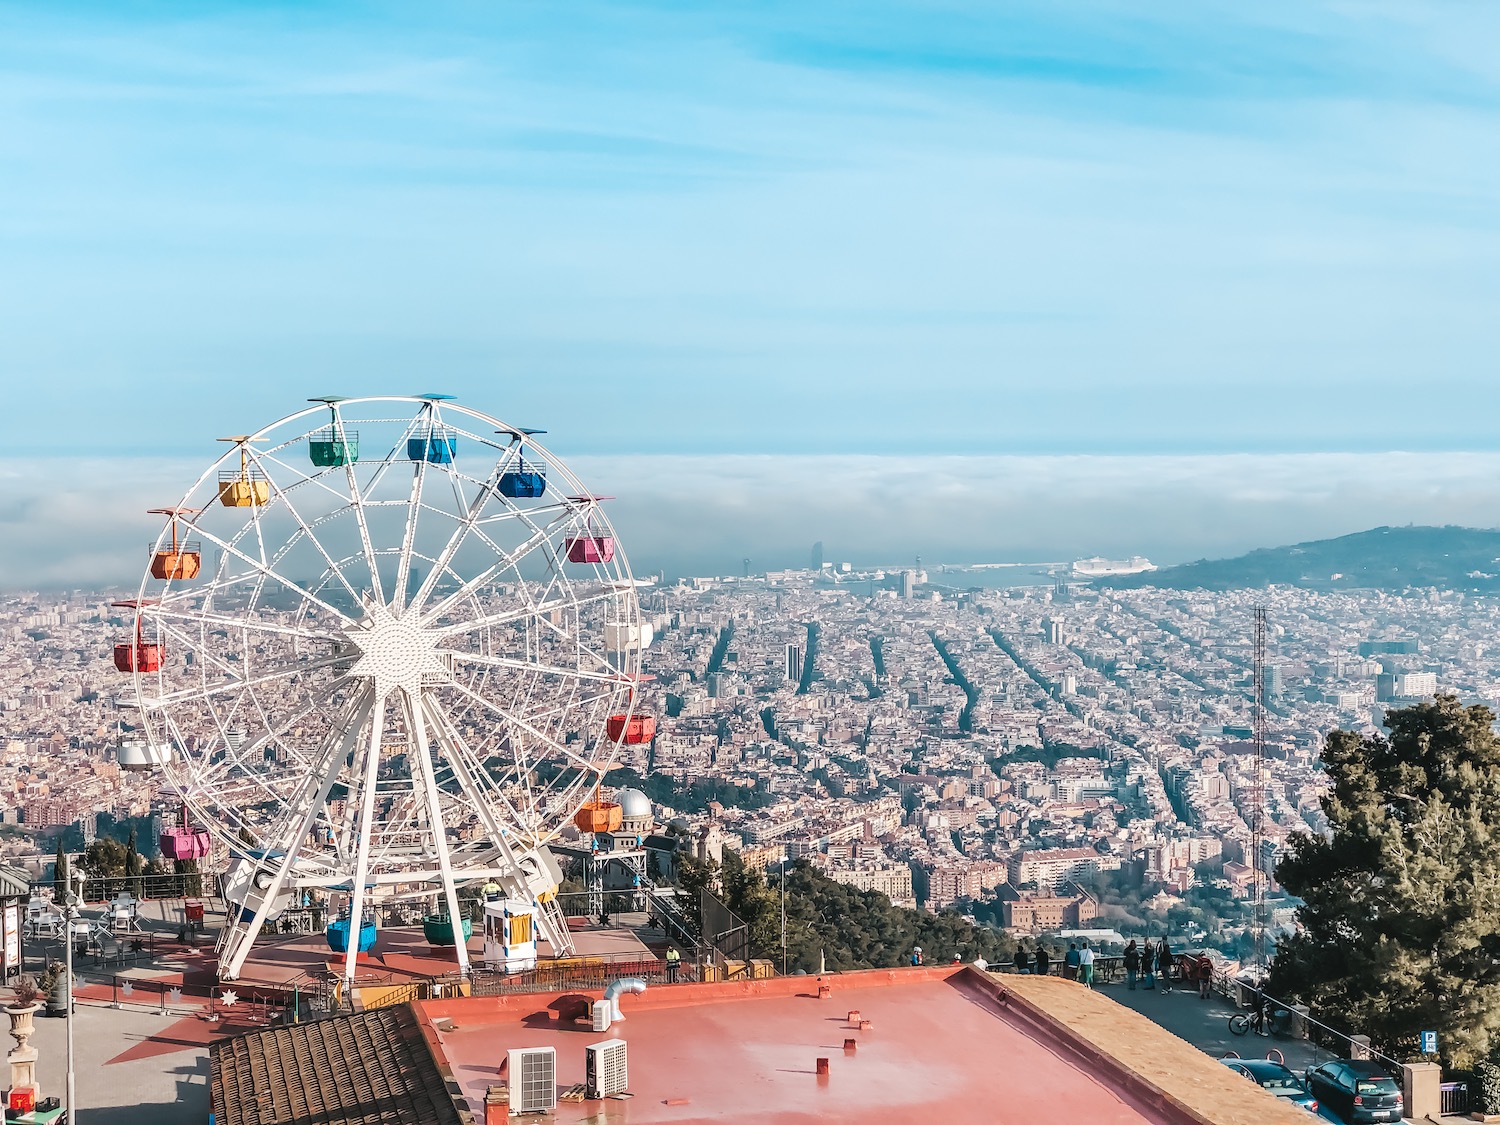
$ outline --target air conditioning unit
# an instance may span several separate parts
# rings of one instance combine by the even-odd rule
[[[508,1050],[509,1109],[512,1114],[522,1114],[555,1111],[557,1105],[556,1048],[544,1047]]]
[[[591,1018],[591,1027],[593,1031],[601,1033],[608,1030],[612,1022],[612,1003],[607,1000],[592,1001],[590,1012]]]
[[[626,1048],[626,1041],[619,1039],[613,1039],[586,1046],[586,1098],[599,1099],[626,1092],[628,1086]]]

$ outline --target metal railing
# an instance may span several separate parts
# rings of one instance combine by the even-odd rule
[[[674,977],[666,961],[653,957],[640,957],[637,953],[565,959],[552,962],[540,961],[535,969],[517,973],[505,973],[476,966],[471,971],[471,993],[476,996],[491,996],[543,991],[597,990],[622,977],[637,977],[651,984],[697,981],[697,968],[688,961],[681,962]]]
[[[1464,1082],[1445,1082],[1440,1085],[1440,1112],[1443,1116],[1467,1114],[1471,1112],[1471,1102],[1468,1084]]]

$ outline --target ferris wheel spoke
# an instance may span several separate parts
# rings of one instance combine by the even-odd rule
[[[449,919],[456,931],[460,912],[447,837],[446,820],[435,776],[435,771],[428,739],[425,715],[418,714],[421,700],[415,701],[406,693],[402,692],[407,728],[415,743],[414,751],[418,762],[422,785],[428,804],[431,837],[436,850]],[[468,967],[467,943],[459,932],[454,934],[461,974],[466,974]]]
[[[273,558],[273,565],[279,564],[298,543],[304,540],[310,543],[323,560],[329,572],[337,578],[356,605],[360,602],[360,595],[318,537],[314,530],[314,525],[305,519],[293,501],[290,489],[279,489],[278,493],[286,510],[297,524],[300,534],[291,536]]]
[[[371,833],[377,786],[378,771],[384,735],[387,694],[378,685],[372,688],[373,702],[369,738],[364,757],[364,774],[360,788],[361,801],[355,841],[355,861],[350,896],[350,929],[344,973],[346,980],[352,982],[355,975],[358,935],[363,923],[363,908],[371,855]]]
[[[317,606],[338,619],[348,624],[353,624],[353,620],[331,604],[311,594],[295,582],[273,569],[263,561],[250,556],[233,543],[200,526],[195,529],[205,539],[215,544],[226,555],[231,555],[250,567],[258,582],[273,581],[281,588]],[[260,520],[255,521],[258,529]]]
[[[414,464],[413,479],[398,562],[394,588],[392,592],[391,603],[399,615],[406,603],[405,587],[409,579],[411,558],[415,544],[418,521],[422,506],[422,497],[428,461],[425,457]]]
[[[161,707],[181,703],[207,700],[221,695],[244,691],[291,678],[298,675],[353,662],[348,654],[336,654],[327,657],[260,674],[246,679],[232,680],[219,684],[203,686],[196,685],[191,688],[165,694],[149,702],[151,706]]]
[[[550,735],[524,718],[497,704],[468,690],[465,686],[455,682],[452,686],[487,710],[493,712],[496,716],[531,735],[535,739],[546,746],[553,752],[586,769],[593,769],[592,763],[577,754],[563,742]]]
[[[440,602],[422,615],[423,624],[431,625],[466,597],[470,596],[500,575],[513,568],[539,546],[547,542],[550,531],[546,529],[536,529],[531,537],[518,546],[515,551],[506,551],[487,536],[479,536],[497,555],[498,560],[472,578],[463,583]]]
[[[431,695],[423,693],[422,707],[436,740],[444,752],[444,760],[496,842],[502,840],[506,831],[495,816],[494,806],[498,801],[516,824],[525,824],[526,818],[497,785],[483,788],[477,778],[485,775],[483,767],[443,708]]]
[[[452,658],[463,663],[471,663],[534,673],[577,681],[596,681],[618,684],[626,683],[618,673],[612,670],[597,672],[580,669],[571,669],[544,664],[540,662],[507,657],[468,652],[460,650],[444,649],[443,653],[451,653]]]
[[[440,576],[447,571],[453,559],[477,519],[487,505],[494,491],[488,482],[475,482],[479,486],[473,500],[465,504],[455,478],[455,488],[458,506],[465,509],[464,515],[435,559],[432,569],[412,599],[411,608],[424,606]],[[502,470],[498,464],[492,478]],[[501,465],[506,463],[503,459]]]
[[[299,628],[264,619],[238,618],[206,611],[196,613],[186,610],[167,610],[162,604],[142,608],[142,618],[159,621],[178,621],[206,627],[218,627],[228,630],[242,630],[316,642],[334,642],[341,639],[342,634]],[[184,632],[178,636],[187,637]]]
[[[583,606],[618,598],[619,592],[607,589],[600,593],[572,598],[558,598],[553,601],[539,601],[494,614],[489,614],[453,624],[434,627],[431,633],[440,638],[448,638],[481,629],[494,628],[549,614],[554,611]]]
[[[224,951],[228,954],[225,976],[236,980],[256,934],[260,931],[299,857],[303,844],[321,812],[340,773],[345,758],[358,741],[361,729],[374,705],[372,689],[366,687],[346,712],[346,721],[333,737],[326,739],[324,745],[331,750],[320,764],[322,769],[310,769],[295,801],[289,802],[282,820],[287,829],[275,841],[284,853],[273,871],[271,884],[263,893],[259,905],[238,943]],[[350,948],[357,946],[357,925]]]

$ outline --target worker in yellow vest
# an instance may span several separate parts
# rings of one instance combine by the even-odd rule
[[[670,947],[666,954],[666,970],[668,983],[677,983],[681,961],[681,955],[675,947]]]

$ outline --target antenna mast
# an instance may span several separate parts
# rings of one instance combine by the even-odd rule
[[[1248,801],[1251,833],[1251,864],[1253,875],[1254,911],[1252,925],[1256,966],[1264,970],[1266,962],[1265,950],[1266,926],[1266,876],[1261,868],[1265,788],[1266,692],[1266,629],[1267,609],[1257,605],[1254,610],[1253,675],[1253,720],[1252,724],[1254,755],[1252,786]]]

